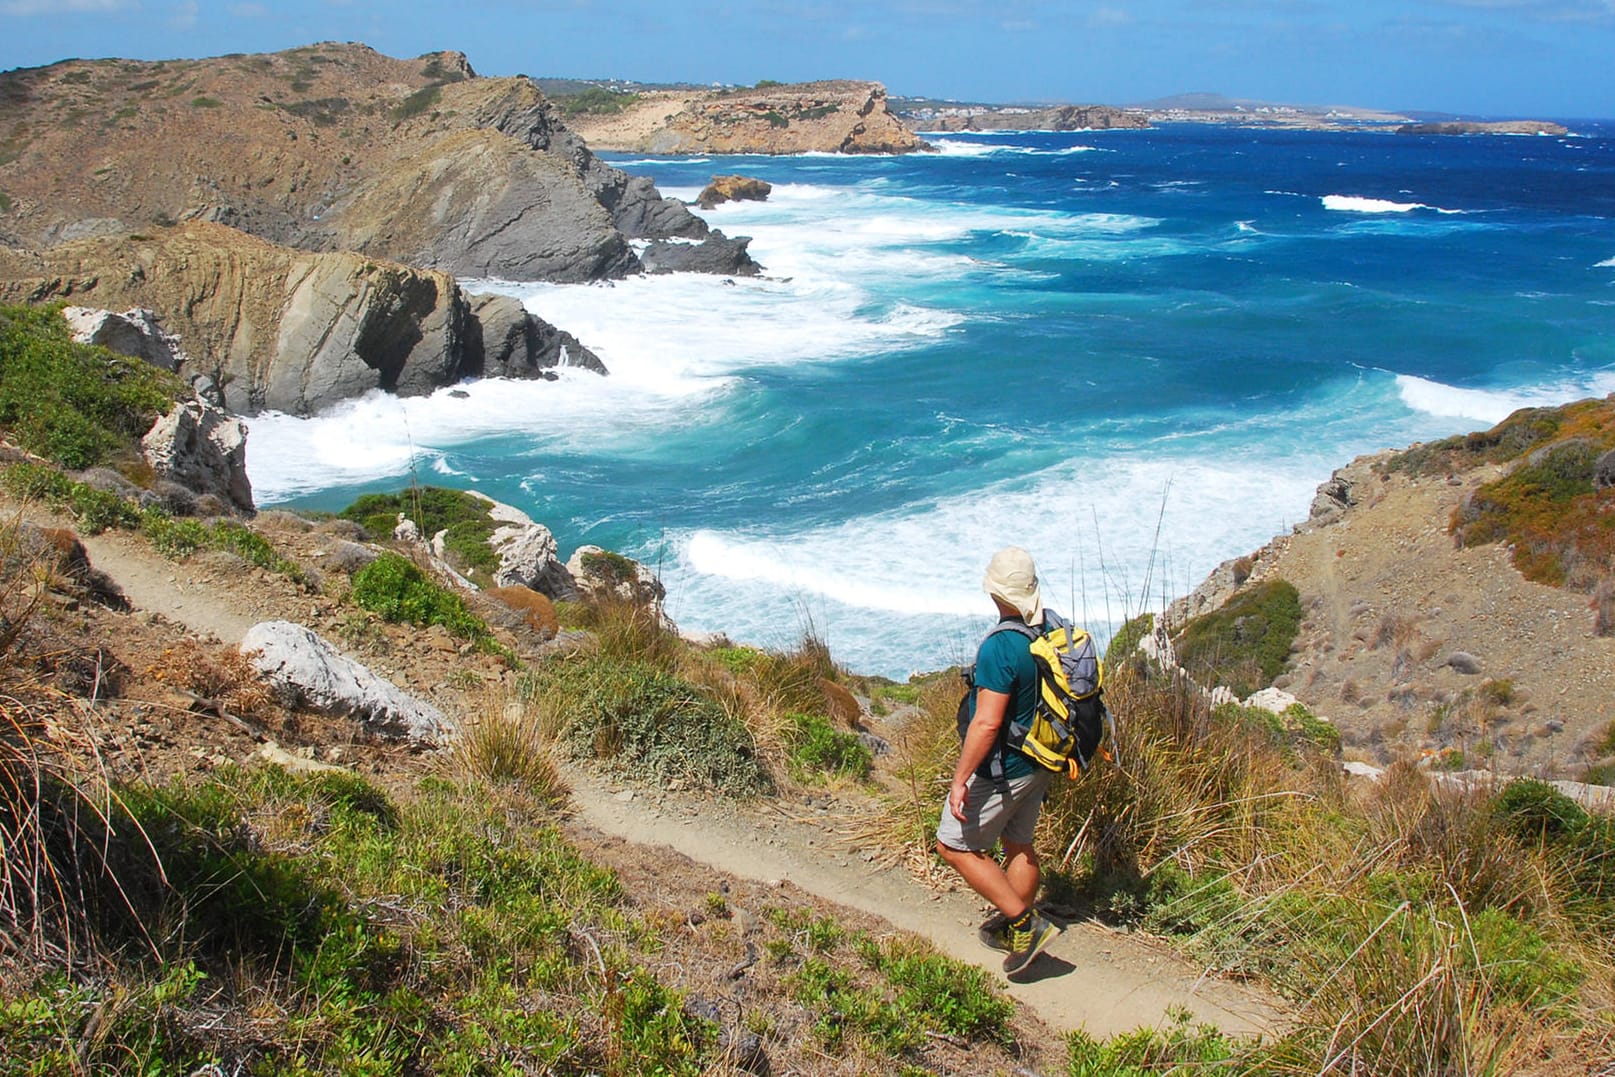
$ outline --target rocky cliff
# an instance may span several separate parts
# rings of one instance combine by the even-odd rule
[[[849,80],[834,80],[694,94],[643,94],[635,106],[617,115],[575,118],[572,122],[593,147],[639,152],[686,154],[709,153],[788,154],[811,152],[862,154],[904,153],[930,150],[888,107],[885,88],[878,83]]]
[[[219,224],[193,222],[147,234],[77,240],[41,253],[0,249],[0,302],[41,302],[61,299],[101,308],[143,307],[163,313],[163,328],[177,337],[184,354],[179,374],[212,378],[230,409],[246,414],[268,409],[304,414],[374,388],[415,396],[472,375],[537,378],[559,364],[605,371],[597,358],[574,338],[526,313],[517,301],[504,297],[467,295],[450,275],[347,252],[315,253],[278,246]]]
[[[1053,130],[1060,131],[1099,129],[1142,129],[1150,126],[1147,115],[1140,111],[1097,105],[1061,105],[1046,108],[1004,107],[966,107],[928,110],[904,115],[904,120],[917,131]]]
[[[273,54],[169,62],[77,61],[0,73],[0,97],[8,122],[0,152],[0,243],[38,249],[81,238],[145,231],[194,218],[224,223],[272,242],[311,251],[349,250],[460,275],[575,281],[623,276],[640,268],[629,239],[705,239],[708,227],[679,203],[661,198],[652,184],[602,164],[534,86],[527,78],[479,78],[459,53],[435,53],[411,61],[388,58],[361,45],[327,43]],[[743,248],[730,243],[731,273],[752,265]]]

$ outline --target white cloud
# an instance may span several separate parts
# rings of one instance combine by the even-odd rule
[[[130,0],[7,0],[0,4],[0,14],[19,16],[31,16],[114,11],[138,6]]]

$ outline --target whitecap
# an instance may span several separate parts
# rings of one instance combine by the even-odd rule
[[[1603,261],[1596,263],[1594,268],[1615,268],[1615,256],[1612,257]]]
[[[1323,196],[1321,200],[1325,209],[1334,211],[1364,213],[1405,213],[1417,210],[1430,210],[1443,214],[1460,214],[1466,211],[1440,208],[1417,202],[1396,202],[1388,200],[1346,195],[1331,194]]]
[[[1550,407],[1593,396],[1601,396],[1615,390],[1615,371],[1603,371],[1586,377],[1543,386],[1506,389],[1476,389],[1455,387],[1413,375],[1398,374],[1394,377],[1401,400],[1411,409],[1439,417],[1465,419],[1495,424],[1523,407]]]
[[[837,651],[857,654],[865,667],[896,676],[961,661],[980,638],[978,623],[992,612],[979,584],[990,551],[1013,542],[1037,553],[1046,604],[1081,619],[1103,638],[1127,616],[1158,606],[1165,595],[1185,592],[1231,550],[1252,550],[1305,513],[1324,462],[1225,458],[1212,462],[1189,447],[1186,455],[1150,458],[1076,458],[1032,475],[831,525],[799,530],[705,528],[668,536],[669,613],[684,627],[779,645],[782,627],[811,622]],[[925,635],[893,631],[893,625],[914,617],[927,618]],[[1247,505],[1255,511],[1229,512],[1229,505]]]

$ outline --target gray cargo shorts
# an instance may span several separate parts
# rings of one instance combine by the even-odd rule
[[[967,785],[966,808],[967,821],[962,823],[950,812],[945,798],[936,837],[939,842],[951,848],[973,852],[989,852],[1001,837],[1006,842],[1024,845],[1032,843],[1040,807],[1055,772],[1037,766],[1031,774],[1007,780],[1007,790],[997,788],[991,779],[973,773]]]

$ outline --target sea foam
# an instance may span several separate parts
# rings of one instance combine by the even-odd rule
[[[1382,213],[1405,213],[1417,210],[1431,210],[1444,214],[1459,214],[1465,211],[1441,208],[1421,203],[1407,203],[1357,196],[1330,194],[1322,197],[1321,201],[1325,209],[1333,211],[1375,214]]]
[[[1412,375],[1396,375],[1396,382],[1400,397],[1409,408],[1435,416],[1475,420],[1495,425],[1513,412],[1523,407],[1550,407],[1593,396],[1601,396],[1615,390],[1615,371],[1601,371],[1579,379],[1525,389],[1494,390],[1460,388]]]

